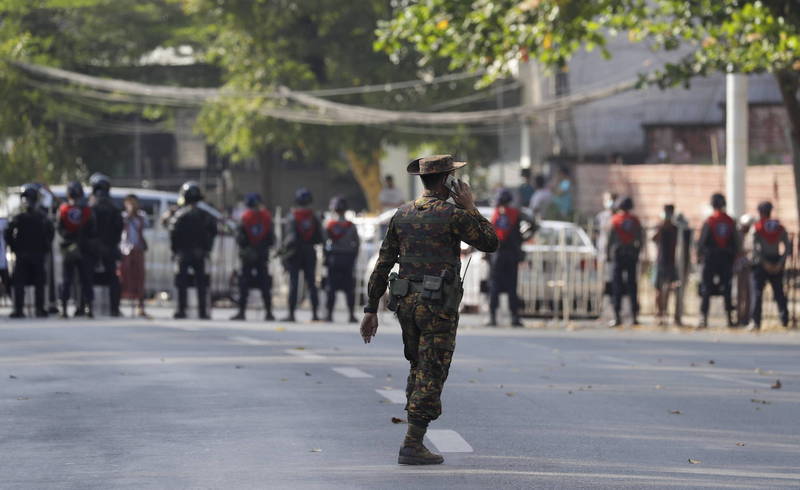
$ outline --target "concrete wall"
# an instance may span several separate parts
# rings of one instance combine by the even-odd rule
[[[684,213],[692,227],[698,227],[710,212],[709,200],[712,193],[725,191],[725,166],[660,164],[648,165],[605,165],[587,164],[577,166],[575,176],[577,209],[583,214],[592,215],[602,208],[602,193],[606,190],[632,196],[636,207],[635,211],[647,226],[655,226],[664,204],[674,203],[677,212]],[[796,197],[792,167],[788,165],[752,166],[747,168],[746,181],[746,213],[757,215],[756,206],[760,201],[769,200],[775,205],[774,216],[780,219],[790,231],[798,231],[798,218],[796,208]]]

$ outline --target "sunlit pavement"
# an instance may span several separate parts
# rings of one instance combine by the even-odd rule
[[[386,314],[374,343],[364,346],[353,324],[259,322],[255,310],[247,322],[224,321],[233,311],[215,311],[215,321],[169,320],[169,310],[154,310],[155,320],[124,319],[0,321],[0,488],[360,488],[791,487],[800,487],[800,337],[796,331],[756,335],[724,330],[657,329],[652,327],[615,330],[597,327],[597,322],[575,322],[567,328],[533,321],[528,329],[484,329],[479,317],[465,317],[444,398],[444,414],[432,427],[430,446],[443,452],[446,464],[436,467],[401,467],[394,464],[405,427],[402,401],[406,370],[397,323]]]

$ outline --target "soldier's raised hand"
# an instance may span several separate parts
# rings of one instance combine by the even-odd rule
[[[460,180],[457,180],[451,192],[454,202],[460,207],[466,210],[470,210],[475,208],[474,197],[470,187],[467,183]]]

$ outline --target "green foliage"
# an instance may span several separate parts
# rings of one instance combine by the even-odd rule
[[[156,47],[188,43],[187,19],[178,0],[1,0],[0,5],[0,60],[19,60],[76,70],[100,73],[110,67],[137,64],[142,56]],[[113,114],[123,115],[139,112],[139,107],[79,99],[32,84],[12,66],[4,62],[0,66],[0,96],[4,102],[0,106],[0,185],[14,185],[26,180],[54,181],[85,173],[77,148],[85,126],[90,126]],[[146,115],[163,117],[163,113],[149,109]]]
[[[686,49],[688,53],[680,62],[667,65],[656,75],[662,86],[683,83],[691,77],[716,71],[750,73],[800,69],[800,8],[795,0],[770,0],[756,1],[734,0],[596,0],[591,2],[575,0],[477,0],[473,2],[454,0],[411,0],[395,11],[393,19],[379,24],[377,47],[397,57],[411,47],[427,60],[448,59],[451,69],[488,69],[487,81],[506,73],[520,60],[529,57],[551,67],[562,67],[577,50],[598,48],[605,57],[610,55],[605,47],[607,38],[624,32],[632,42],[646,41],[653,49],[667,50]]]

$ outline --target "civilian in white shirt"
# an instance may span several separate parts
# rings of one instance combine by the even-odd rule
[[[535,189],[529,205],[532,214],[536,217],[541,217],[547,209],[552,199],[553,195],[547,185],[545,177],[540,174],[535,176],[534,181],[534,185]]]
[[[385,178],[384,185],[379,195],[380,204],[383,210],[399,208],[405,201],[402,191],[394,186],[393,175],[386,175]]]

